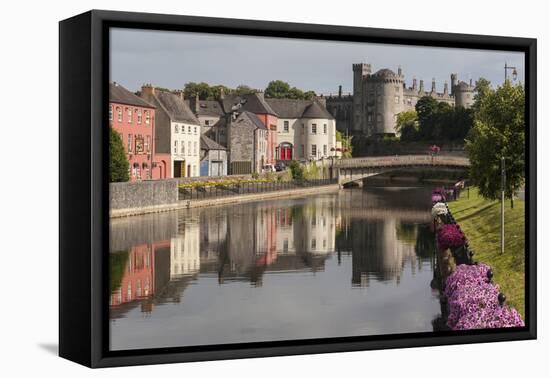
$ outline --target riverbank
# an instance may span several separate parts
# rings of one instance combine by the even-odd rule
[[[475,252],[474,259],[491,267],[494,273],[494,280],[500,287],[502,292],[506,295],[508,304],[516,308],[521,315],[525,317],[525,209],[523,200],[516,199],[512,210],[508,200],[505,204],[505,253],[500,255],[500,202],[484,199],[475,188],[470,188],[469,195],[467,190],[462,191],[460,198],[456,201],[448,203],[450,210],[463,231],[468,237],[469,244]]]
[[[113,209],[110,210],[110,217],[115,218],[155,213],[192,208],[224,205],[229,204],[236,204],[276,198],[288,198],[337,191],[341,188],[336,183],[330,185],[314,186],[305,188],[274,191],[250,194],[242,194],[238,195],[204,199],[182,200],[172,203],[162,205],[135,207],[137,208]]]

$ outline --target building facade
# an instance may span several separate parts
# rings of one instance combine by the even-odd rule
[[[172,174],[171,178],[186,177],[195,177],[200,175],[200,144],[201,126],[199,121],[192,112],[183,97],[183,92],[174,92],[158,89],[151,85],[143,85],[141,92],[142,98],[151,103],[157,108],[156,117],[155,141],[157,152],[170,155],[170,169]]]
[[[441,102],[447,103],[453,106],[460,106],[468,108],[473,104],[475,87],[470,79],[469,83],[458,80],[457,74],[451,74],[451,87],[445,81],[443,92],[437,92],[434,78],[428,91],[424,86],[424,81],[413,78],[411,86],[407,86],[401,67],[395,72],[386,68],[373,73],[371,64],[360,63],[352,65],[353,77],[353,94],[343,95],[340,85],[337,96],[327,96],[326,101],[327,108],[336,120],[340,131],[358,135],[395,135],[395,130],[397,115],[401,112],[414,109],[419,99],[425,96],[429,96]]]
[[[200,176],[223,176],[227,175],[227,165],[228,161],[227,156],[227,149],[223,146],[217,143],[205,135],[201,135],[200,142],[201,155],[200,166]]]
[[[129,164],[129,176],[131,181],[161,178],[160,173],[154,169],[155,164],[154,147],[155,111],[155,107],[117,83],[114,82],[109,85],[109,121],[114,130],[118,132],[122,139]]]

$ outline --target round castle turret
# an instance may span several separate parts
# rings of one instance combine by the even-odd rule
[[[403,110],[403,97],[404,79],[402,74],[397,74],[389,69],[381,69],[366,79],[367,107],[367,127],[370,134],[395,134],[395,123],[396,115]]]
[[[453,93],[455,97],[455,105],[465,107],[463,108],[468,108],[472,106],[474,102],[474,93],[475,87],[470,80],[469,84],[463,81],[458,82],[453,88]]]

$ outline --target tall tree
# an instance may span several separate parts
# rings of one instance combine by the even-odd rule
[[[466,146],[470,160],[470,178],[484,197],[491,199],[499,199],[501,182],[500,159],[504,157],[506,169],[506,179],[505,196],[511,200],[511,204],[513,208],[513,195],[525,182],[525,93],[522,85],[513,85],[507,80],[503,85],[495,90],[490,89],[480,93],[476,101],[478,108],[475,114],[474,126],[469,133],[466,140]]]
[[[184,92],[185,98],[194,98],[198,94],[200,100],[206,100],[212,98],[213,94],[209,84],[202,82],[198,83],[194,82],[187,82],[184,87]]]
[[[110,126],[109,138],[110,160],[110,182],[125,182],[129,180],[129,165],[123,143],[119,133]]]
[[[289,98],[291,86],[288,83],[281,80],[274,80],[269,83],[265,90],[265,96],[271,98]]]
[[[398,114],[395,128],[396,130],[396,134],[400,135],[400,140],[405,141],[414,141],[418,139],[419,126],[417,113],[413,110],[408,111],[404,111]]]
[[[434,125],[435,121],[434,116],[436,114],[438,107],[438,101],[430,96],[425,96],[420,98],[416,104],[415,109],[418,116],[419,128],[419,133],[421,138],[426,139],[430,139],[433,137]]]
[[[257,92],[256,90],[246,85],[242,84],[240,85],[238,85],[234,91],[235,94],[240,95],[251,94]]]

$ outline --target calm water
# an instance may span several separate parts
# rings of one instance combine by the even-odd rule
[[[432,320],[440,314],[437,293],[430,288],[433,271],[433,235],[430,230],[430,190],[426,188],[369,188],[344,190],[337,193],[306,197],[191,210],[113,220],[111,224],[111,289],[110,326],[112,350],[350,336],[433,331]]]

